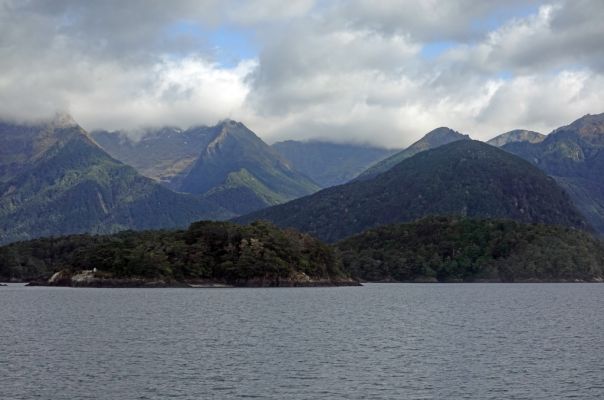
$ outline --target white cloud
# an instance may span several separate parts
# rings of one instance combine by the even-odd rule
[[[170,61],[166,60],[153,66],[151,70],[134,68],[120,71],[118,66],[108,66],[94,70],[95,80],[100,83],[89,92],[83,92],[71,99],[70,112],[78,116],[78,120],[88,128],[131,129],[142,126],[172,125],[185,127],[203,122],[212,123],[226,117],[239,118],[243,102],[249,90],[243,81],[255,65],[253,61],[243,62],[231,69],[220,68],[199,58],[193,57]],[[109,120],[104,112],[99,110],[109,110]]]
[[[138,126],[211,124],[225,117],[242,120],[269,141],[285,138],[324,138],[337,141],[371,142],[388,146],[404,146],[442,124],[482,139],[516,127],[547,131],[587,113],[604,112],[604,47],[601,39],[604,35],[604,3],[596,0],[491,1],[463,0],[444,2],[341,0],[254,1],[178,0],[168,3],[137,0],[92,2],[59,0],[51,2],[0,0],[0,117],[34,118],[67,109],[85,128],[130,129]],[[217,62],[216,45],[206,33],[219,27],[226,36],[220,46],[229,46],[229,29],[250,32],[259,54],[226,67]],[[421,49],[433,41],[445,41],[452,47],[440,56],[425,58]]]

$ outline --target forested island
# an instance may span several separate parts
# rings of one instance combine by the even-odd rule
[[[111,235],[76,235],[19,242],[0,247],[0,281],[22,281],[40,285],[109,287],[224,286],[257,287],[358,285],[359,281],[374,282],[564,282],[581,281],[602,282],[604,277],[604,244],[600,239],[578,229],[542,224],[525,224],[509,220],[476,219],[457,217],[428,217],[415,222],[378,227],[331,245],[291,229],[280,229],[267,222],[255,222],[249,225],[205,221],[192,224],[187,230],[163,231],[123,232]]]
[[[54,238],[47,238],[15,243],[0,248],[0,280],[13,281],[31,281],[35,284],[47,284],[65,286],[161,286],[209,286],[218,285],[241,286],[317,286],[358,285],[358,281],[353,280],[339,268],[340,264],[334,249],[305,234],[290,230],[281,230],[270,224],[261,222],[240,226],[232,223],[203,221],[191,225],[188,230],[168,231],[128,231],[110,235],[76,235]]]

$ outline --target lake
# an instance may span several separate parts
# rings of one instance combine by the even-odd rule
[[[233,398],[308,399],[604,399],[604,284],[369,284],[363,287],[255,289],[88,289],[9,286],[0,288],[0,399],[228,399]]]

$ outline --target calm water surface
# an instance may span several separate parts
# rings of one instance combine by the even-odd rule
[[[223,289],[95,289],[0,287],[0,399],[227,399],[231,398],[312,399],[604,399],[604,284],[373,284],[360,288]]]

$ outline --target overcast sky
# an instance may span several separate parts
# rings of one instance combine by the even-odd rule
[[[267,0],[263,1],[191,0],[154,1],[150,0],[0,0],[0,117],[30,119],[67,111],[86,129],[134,129],[144,126],[213,124],[224,118],[240,120],[269,142],[286,138],[316,138],[341,142],[366,142],[393,147],[405,146],[435,127],[447,126],[481,140],[515,128],[528,128],[546,133],[585,114],[604,112],[604,0],[534,1],[340,0]]]

